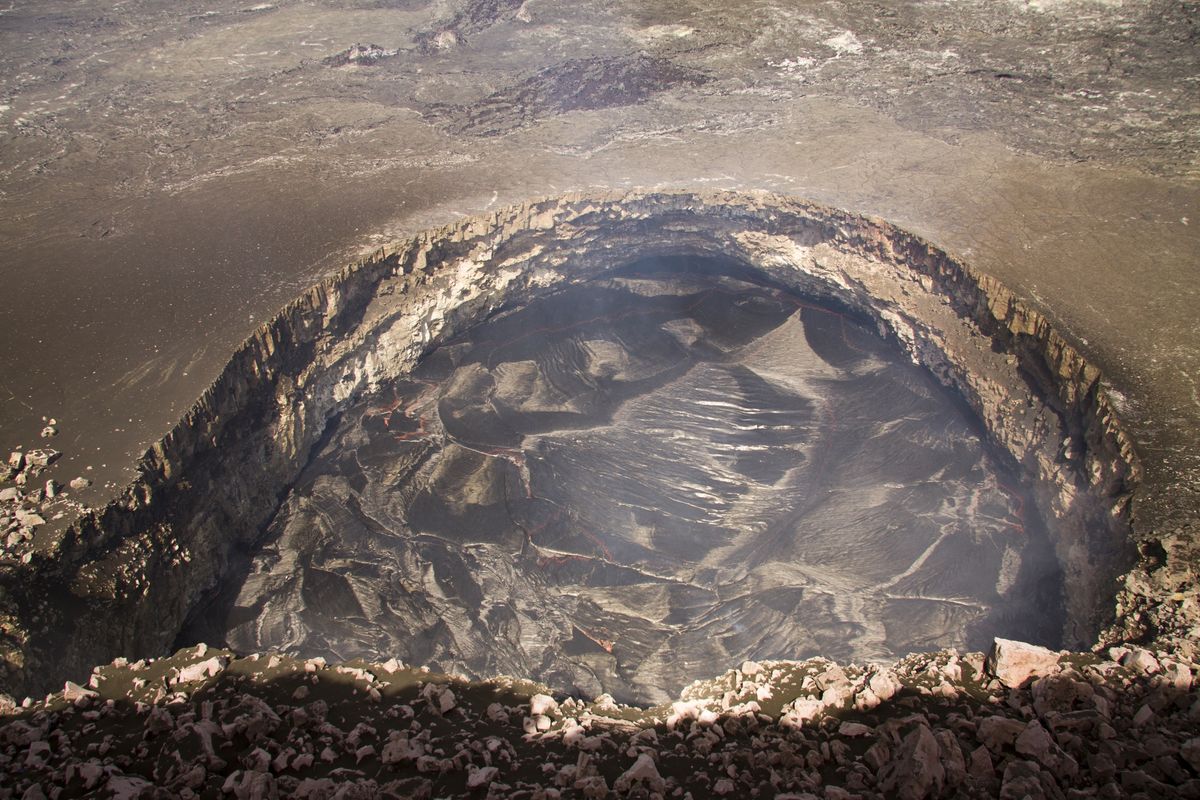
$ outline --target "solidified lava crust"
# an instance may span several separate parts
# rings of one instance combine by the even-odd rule
[[[714,664],[821,655],[846,660],[883,660],[944,647],[982,649],[997,635],[1058,646],[1062,628],[1060,570],[1042,521],[1016,469],[982,442],[969,412],[924,370],[850,315],[752,280],[738,265],[696,258],[650,259],[501,311],[426,353],[413,371],[345,408],[298,477],[244,568],[229,576],[219,600],[196,611],[183,639],[225,644],[240,652],[279,651],[334,660],[395,658],[466,676],[522,675],[565,693],[643,703],[670,701],[690,681],[709,677]]]

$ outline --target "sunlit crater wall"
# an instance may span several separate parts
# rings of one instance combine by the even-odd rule
[[[921,240],[881,222],[787,198],[761,194],[633,193],[567,197],[528,204],[418,235],[347,269],[295,301],[248,340],[180,424],[144,457],[140,479],[107,508],[82,520],[47,554],[1,575],[6,590],[5,685],[9,691],[44,689],[114,657],[156,655],[169,648],[191,614],[253,543],[331,420],[349,404],[412,369],[425,352],[503,306],[526,301],[569,283],[585,281],[649,255],[717,256],[745,265],[766,281],[843,307],[871,321],[919,364],[967,399],[994,443],[1022,467],[1053,538],[1066,589],[1065,645],[1085,648],[1112,617],[1116,578],[1135,561],[1126,523],[1128,504],[1138,477],[1136,458],[1100,386],[1100,373],[1009,291]]]

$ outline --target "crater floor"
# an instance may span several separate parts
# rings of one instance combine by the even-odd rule
[[[846,660],[878,660],[941,647],[983,648],[994,634],[1055,645],[1062,625],[1060,576],[1045,531],[1012,470],[989,452],[962,404],[868,328],[836,310],[714,271],[700,261],[683,272],[648,263],[501,313],[429,354],[414,374],[346,410],[282,504],[258,550],[206,617],[224,628],[184,632],[245,651],[270,649],[338,659],[391,657],[473,677],[508,674],[532,677],[558,690],[644,703],[671,700],[686,683],[743,660],[824,655]]]

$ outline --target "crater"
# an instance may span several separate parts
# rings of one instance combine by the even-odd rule
[[[479,679],[501,674],[537,679],[560,692],[646,704],[672,699],[688,683],[749,659],[826,657],[871,662],[946,647],[982,649],[994,635],[1068,648],[1088,647],[1114,621],[1116,581],[1135,561],[1126,518],[1139,467],[1093,368],[1037,314],[1000,285],[922,240],[882,222],[771,194],[679,192],[569,197],[540,201],[416,236],[351,267],[299,298],[253,336],[180,424],[145,456],[140,479],[107,508],[81,520],[49,554],[6,576],[10,618],[6,682],[21,689],[49,687],[116,656],[153,655],[195,641],[337,659],[401,660]]]
[[[188,636],[245,652],[277,650],[330,659],[401,660],[480,679],[500,674],[528,676],[565,693],[637,703],[667,702],[692,680],[711,677],[713,665],[824,655],[845,661],[890,660],[912,652],[954,647],[984,650],[995,634],[1058,646],[1063,622],[1060,574],[1043,525],[1009,459],[987,447],[967,408],[875,331],[847,313],[760,282],[713,258],[652,259],[498,313],[425,354],[412,372],[346,408],[272,520],[242,580],[231,579],[225,603],[197,616],[227,625]]]

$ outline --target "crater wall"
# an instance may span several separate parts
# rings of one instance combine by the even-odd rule
[[[0,568],[4,690],[16,694],[45,690],[113,658],[160,655],[169,649],[189,617],[254,543],[327,427],[348,404],[409,371],[426,351],[498,310],[652,255],[693,255],[733,259],[779,286],[837,304],[870,320],[916,362],[967,399],[994,443],[1023,468],[1040,511],[1050,523],[1066,586],[1065,643],[1077,649],[1146,630],[1123,618],[1133,607],[1114,603],[1121,576],[1141,559],[1140,570],[1153,569],[1154,547],[1133,548],[1143,532],[1130,531],[1130,502],[1141,475],[1137,457],[1103,389],[1100,373],[1039,314],[999,284],[919,238],[881,222],[794,199],[760,193],[637,193],[579,195],[536,201],[420,234],[378,252],[301,295],[247,340],[183,419],[142,457],[137,480],[105,508],[88,514],[25,562]]]

